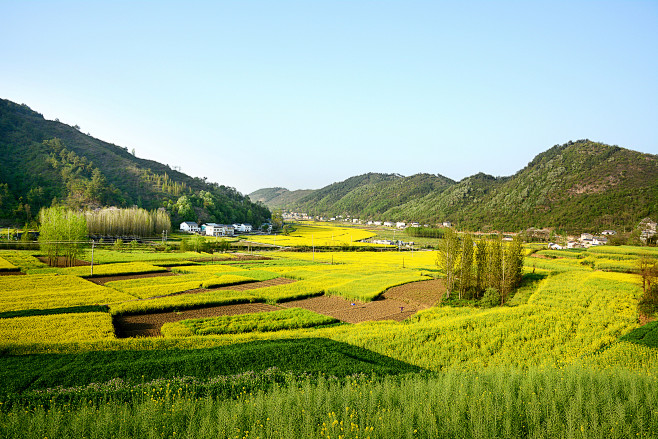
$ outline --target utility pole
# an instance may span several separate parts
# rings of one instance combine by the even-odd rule
[[[96,241],[92,240],[92,244],[91,259],[91,276],[93,276],[93,272],[94,254],[94,246],[95,242]]]

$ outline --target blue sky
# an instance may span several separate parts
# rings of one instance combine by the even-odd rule
[[[436,173],[458,180],[481,171],[495,175],[509,175],[521,169],[537,154],[554,145],[586,138],[658,155],[658,1],[445,2],[437,1],[250,1],[185,2],[147,1],[0,1],[0,97],[26,104],[49,119],[57,118],[103,140],[136,150],[137,156],[181,167],[183,172],[235,187],[245,194],[262,187],[317,188],[365,172]]]

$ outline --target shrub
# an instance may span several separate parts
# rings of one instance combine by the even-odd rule
[[[485,290],[485,292],[480,302],[481,307],[490,308],[499,305],[501,301],[501,297],[499,292],[496,288],[490,287]]]
[[[638,303],[638,312],[648,317],[658,316],[658,285],[652,285],[650,289],[648,289]]]

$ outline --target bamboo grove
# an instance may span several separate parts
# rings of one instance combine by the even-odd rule
[[[521,239],[517,236],[509,243],[504,243],[500,237],[492,239],[481,239],[476,244],[468,233],[460,237],[449,229],[440,243],[436,263],[439,268],[446,273],[447,298],[454,292],[458,293],[459,299],[466,298],[480,298],[487,292],[489,296],[500,297],[500,304],[505,303],[510,293],[522,283],[524,252]]]

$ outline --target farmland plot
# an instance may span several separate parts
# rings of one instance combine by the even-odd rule
[[[65,275],[30,275],[15,277],[0,277],[0,312],[23,310],[60,308],[113,303],[134,299],[130,295],[94,284],[77,276]]]

